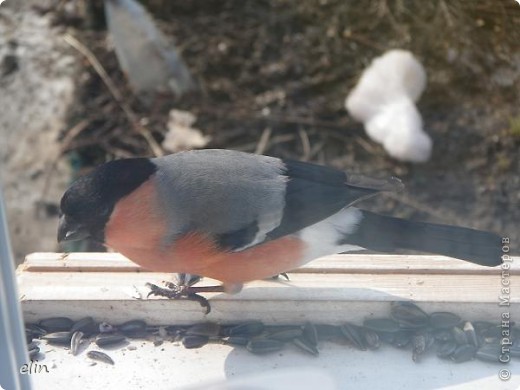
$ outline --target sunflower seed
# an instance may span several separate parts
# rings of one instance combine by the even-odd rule
[[[46,340],[49,344],[69,345],[71,340],[71,336],[70,332],[66,331],[67,332],[63,331],[59,332],[49,333],[44,336],[42,336],[42,339]]]
[[[136,338],[146,337],[147,335],[146,328],[147,330],[147,325],[145,321],[141,320],[132,320],[124,323],[118,326],[117,325],[117,329],[125,335],[129,337]]]
[[[462,345],[458,346],[451,356],[451,359],[455,362],[460,363],[468,361],[474,359],[475,356],[478,348],[473,345],[467,344],[466,345]]]
[[[44,329],[48,332],[54,332],[69,331],[73,325],[73,321],[69,318],[65,317],[52,317],[54,318],[49,318],[41,320],[38,325]]]
[[[40,326],[39,326],[35,324],[27,324],[25,327],[26,333],[32,337],[41,338],[39,337],[43,336],[48,333],[47,331]]]
[[[304,330],[300,327],[289,327],[291,328],[287,328],[273,331],[269,332],[269,333],[267,337],[271,339],[282,341],[290,341],[298,337],[302,336]]]
[[[453,327],[451,331],[451,332],[456,343],[460,345],[468,344],[468,339],[466,334],[463,330],[458,327]]]
[[[248,343],[250,339],[246,337],[238,336],[232,336],[222,339],[223,343],[227,345],[238,346],[246,346]]]
[[[423,328],[427,326],[429,321],[429,316],[421,309],[416,305],[410,302],[391,302],[391,318],[397,321],[400,327],[406,329],[412,329]]]
[[[426,352],[433,343],[433,339],[429,333],[425,332],[419,332],[412,336],[411,343],[412,341],[412,358],[414,362],[417,362],[422,355]]]
[[[412,338],[413,334],[411,332],[407,331],[401,331],[399,332],[390,334],[393,336],[392,341],[391,339],[390,344],[396,347],[401,349],[405,348],[409,345],[412,340]]]
[[[90,351],[87,353],[87,357],[91,359],[106,363],[111,365],[115,364],[112,358],[105,353],[104,353],[100,351]]]
[[[355,324],[345,323],[339,327],[341,332],[346,339],[356,348],[363,351],[366,350],[365,339],[363,335],[363,329]]]
[[[296,346],[305,351],[315,356],[319,356],[319,352],[315,345],[312,345],[308,340],[303,337],[298,337],[292,340],[292,341]]]
[[[92,317],[84,317],[73,324],[70,330],[71,334],[77,331],[82,331],[85,336],[89,336],[99,331],[99,328],[94,321]]]
[[[340,329],[340,327],[334,325],[322,324],[317,324],[315,326],[318,338],[318,340],[325,341],[329,341],[342,338],[342,333]]]
[[[259,335],[263,332],[265,327],[263,323],[258,321],[250,322],[234,326],[228,329],[227,330],[227,336],[238,336],[251,337]]]
[[[471,322],[466,322],[464,325],[463,330],[466,335],[469,344],[471,344],[478,348],[479,344],[477,337],[476,332]]]
[[[438,330],[435,330],[433,333],[435,340],[443,342],[446,342],[454,340],[453,334],[452,334],[450,330],[442,329]]]
[[[115,328],[110,324],[106,322],[101,322],[98,327],[99,327],[99,332],[102,333],[109,333],[114,332]]]
[[[476,358],[483,361],[498,363],[502,363],[500,361],[501,352],[502,353],[500,345],[483,345],[476,353]]]
[[[380,342],[379,335],[375,332],[369,329],[363,329],[363,335],[365,340],[365,344],[369,349],[374,350],[379,348],[380,346]]]
[[[31,348],[28,350],[28,352],[30,360],[34,360],[36,359],[40,352],[40,348],[37,346],[35,346]]]
[[[195,325],[189,327],[186,331],[186,335],[190,335],[211,336],[215,336],[219,334],[220,330],[220,325],[215,323],[210,322],[206,322],[206,323],[195,324]]]
[[[308,342],[315,347],[318,345],[318,336],[316,326],[315,327],[313,323],[307,322],[304,327],[303,330],[303,336],[307,341]]]
[[[70,343],[71,351],[72,355],[75,356],[78,354],[80,345],[84,334],[83,332],[78,330],[79,331],[76,331],[72,334]]]
[[[95,342],[97,346],[104,348],[110,346],[111,346],[122,343],[126,341],[126,337],[124,335],[120,334],[101,334],[97,336]]]
[[[255,354],[262,354],[275,352],[281,350],[284,346],[284,342],[277,340],[270,339],[261,337],[255,338],[250,340],[246,346],[247,350]]]
[[[364,320],[363,326],[369,329],[373,330],[377,332],[391,332],[389,333],[398,332],[400,329],[399,324],[395,321],[391,319],[387,318],[372,318]]]
[[[457,344],[453,342],[447,341],[448,342],[443,342],[439,344],[438,345],[436,353],[438,357],[443,358],[447,358],[451,356],[454,353],[458,346]]]
[[[188,349],[193,349],[200,348],[207,344],[209,340],[209,336],[197,335],[187,335],[183,337],[182,342],[185,348]]]
[[[448,312],[436,312],[431,314],[430,315],[430,324],[433,328],[438,329],[450,329],[456,326],[461,322],[461,318],[455,314]]]

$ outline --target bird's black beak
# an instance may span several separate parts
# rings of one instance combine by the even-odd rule
[[[58,234],[57,238],[58,242],[78,240],[84,239],[90,236],[87,228],[81,224],[69,218],[62,214],[59,221]]]

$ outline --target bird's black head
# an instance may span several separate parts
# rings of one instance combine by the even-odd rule
[[[118,201],[133,191],[154,174],[158,167],[147,158],[133,158],[109,162],[100,166],[90,173],[78,179],[70,186],[61,199],[60,208],[60,219],[58,231],[58,242],[83,239],[88,237],[103,243],[105,225],[109,219],[115,205]]]

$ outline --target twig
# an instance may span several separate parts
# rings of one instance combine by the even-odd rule
[[[395,31],[401,35],[401,37],[405,38],[406,36],[404,29],[394,16],[387,2],[387,0],[383,0],[382,5],[383,3],[383,15],[385,15],[389,21],[391,26],[393,27]]]
[[[360,137],[356,137],[354,140],[366,151],[370,154],[374,154],[375,155],[379,154],[378,151],[375,146],[374,146],[368,142],[364,139]]]
[[[448,27],[453,27],[454,23],[453,19],[451,15],[448,7],[444,0],[441,0],[439,4],[439,6],[446,20]]]
[[[262,134],[259,141],[255,151],[255,154],[262,154],[266,151],[270,138],[272,131],[271,127],[266,127],[262,133]]]
[[[285,143],[288,142],[293,141],[297,138],[295,134],[284,134],[286,135],[282,135],[276,136],[271,138],[266,147],[268,149],[269,145]],[[257,145],[257,143],[249,143],[247,144],[242,145],[238,146],[232,148],[236,150],[249,152],[254,151]]]
[[[384,195],[406,205],[413,208],[426,213],[439,219],[439,214],[438,210],[414,200],[403,194],[398,194],[389,192],[385,192]]]
[[[302,160],[304,161],[308,161],[310,157],[311,151],[310,141],[308,135],[305,130],[301,127],[298,128],[298,132],[302,145],[303,153]]]
[[[285,117],[272,115],[265,117],[257,117],[257,119],[264,119],[268,121],[300,125],[306,125],[320,127],[325,127],[339,129],[345,130],[345,125],[341,123],[330,122],[330,121],[317,120],[309,118],[295,117],[287,116]]]
[[[345,37],[345,38],[356,42],[381,52],[385,51],[388,48],[362,35],[358,34],[349,34],[343,37]]]
[[[326,141],[325,140],[321,140],[321,141],[315,144],[312,148],[310,152],[309,159],[310,160],[314,159],[323,149],[326,143]]]
[[[64,137],[61,142],[60,150],[60,154],[63,154],[65,150],[67,150],[71,143],[73,139],[77,137],[82,131],[86,129],[90,122],[89,120],[85,119],[83,119],[75,125],[68,131],[66,132]]]
[[[306,125],[314,127],[320,127],[338,129],[344,130],[348,123],[336,122],[322,120],[318,120],[311,118],[307,118],[298,116],[280,115],[265,115],[249,113],[223,112],[217,109],[208,107],[203,107],[200,111],[205,114],[214,115],[220,118],[225,117],[223,118],[243,121],[244,120],[256,120],[268,122],[274,122],[286,124],[302,125]]]
[[[145,139],[154,155],[157,156],[162,156],[164,154],[160,146],[150,133],[150,131],[140,124],[137,116],[125,101],[122,95],[101,64],[90,50],[70,34],[65,34],[63,38],[69,45],[85,56],[107,87],[113,98],[118,104],[135,130]]]
[[[111,145],[105,141],[105,142],[102,143],[102,146],[113,155],[117,158],[128,158],[133,157],[131,153],[120,148],[115,147]]]

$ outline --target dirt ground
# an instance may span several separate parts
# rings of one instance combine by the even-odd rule
[[[173,107],[190,111],[198,116],[196,127],[212,137],[210,148],[227,148],[253,152],[258,149],[260,138],[270,132],[269,141],[262,148],[264,154],[315,161],[358,173],[380,177],[399,176],[407,186],[405,193],[387,195],[365,202],[362,207],[394,215],[489,230],[510,237],[518,255],[520,238],[520,49],[520,7],[512,0],[436,1],[375,0],[359,2],[274,0],[270,1],[215,0],[178,2],[151,0],[144,2],[167,34],[175,43],[200,86],[200,92],[178,101],[163,98],[150,109],[144,108],[132,94],[118,65],[113,49],[107,44],[102,2],[90,2],[86,14],[66,17],[59,9],[50,11],[59,27],[72,28],[71,33],[92,50],[137,114],[159,142],[164,138],[168,111]],[[382,148],[368,139],[361,125],[350,119],[344,107],[345,98],[370,60],[391,48],[410,49],[426,67],[429,83],[419,105],[427,131],[435,141],[432,157],[427,164],[414,165],[397,162],[388,157]],[[63,131],[64,149],[77,168],[87,168],[109,158],[151,154],[147,143],[135,132],[94,69],[84,60],[84,70],[78,79],[79,103],[69,115],[69,127]],[[83,120],[81,131],[74,127]]]

